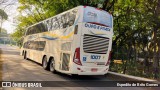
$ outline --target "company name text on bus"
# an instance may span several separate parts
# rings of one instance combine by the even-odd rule
[[[101,30],[110,31],[110,28],[103,26],[101,26],[93,24],[86,23],[85,26],[85,27],[97,29]]]

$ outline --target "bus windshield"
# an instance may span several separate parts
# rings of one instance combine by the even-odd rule
[[[100,24],[108,27],[112,28],[112,17],[108,12],[101,10],[91,7],[87,7],[89,6],[85,7],[84,8],[84,13],[83,18],[83,22],[87,22]]]

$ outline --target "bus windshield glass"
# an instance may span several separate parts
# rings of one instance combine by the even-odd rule
[[[86,7],[88,6],[84,7],[84,8],[83,22],[97,23],[98,24],[106,26],[112,28],[112,18],[111,14],[108,13],[108,12],[101,10],[91,7]]]

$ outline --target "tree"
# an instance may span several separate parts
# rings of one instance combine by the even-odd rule
[[[7,20],[8,16],[4,10],[0,9],[0,31],[1,33],[1,28],[4,20]]]
[[[152,30],[153,34],[153,39],[152,37],[153,41],[152,44],[153,42],[154,52],[153,58],[154,56],[153,60],[154,58],[154,64],[153,62],[154,66],[154,78],[158,78],[158,72],[159,74],[158,70],[159,72],[158,67],[158,62],[159,64],[158,55],[158,50],[159,52],[158,48],[160,48],[159,45],[159,41],[158,43],[159,40],[158,39],[160,36],[159,37],[160,33],[159,35],[160,29],[160,22],[159,24],[160,18],[160,0],[152,0],[154,1],[147,0],[149,3],[146,4],[147,8],[148,6],[147,11],[152,14],[149,16],[151,16],[150,21],[151,19],[151,23],[150,23],[152,26],[153,32]],[[152,4],[154,8],[150,8],[151,6]]]

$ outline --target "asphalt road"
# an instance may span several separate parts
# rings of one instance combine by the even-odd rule
[[[4,45],[0,45],[0,80],[7,81],[54,81],[58,83],[58,81],[63,81],[68,84],[62,86],[64,87],[58,86],[60,87],[51,87],[33,88],[12,88],[0,88],[0,90],[107,90],[118,90],[116,89],[123,90],[160,90],[160,88],[159,87],[155,88],[134,87],[69,87],[68,83],[69,84],[79,84],[76,82],[70,82],[73,81],[80,81],[80,80],[84,82],[87,81],[112,81],[116,79],[114,77],[114,79],[110,76],[82,76],[72,77],[72,76],[59,73],[58,74],[54,74],[50,72],[43,69],[41,65],[34,62],[30,60],[24,60],[22,56],[19,55],[19,49],[16,47]],[[118,81],[118,76],[117,79]]]

